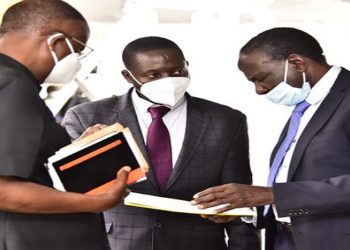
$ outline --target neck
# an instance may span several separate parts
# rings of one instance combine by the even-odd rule
[[[312,88],[330,69],[332,67],[326,63],[324,64],[316,64],[309,70],[307,80],[308,80],[311,87]]]
[[[22,38],[18,35],[14,33],[9,34],[5,33],[7,34],[3,34],[0,38],[0,53],[4,54],[16,60],[24,65],[29,68],[28,61],[29,55],[26,53],[28,50],[28,38]]]

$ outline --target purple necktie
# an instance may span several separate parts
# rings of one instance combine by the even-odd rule
[[[163,191],[165,188],[172,170],[172,154],[171,149],[170,136],[168,130],[163,121],[162,118],[170,109],[164,106],[160,106],[156,107],[151,107],[147,110],[151,113],[152,121],[148,129],[147,138],[147,147],[149,155],[151,160],[152,166],[154,171],[161,191]]]
[[[302,102],[298,104],[297,104],[292,113],[290,118],[288,132],[287,130],[287,134],[276,153],[270,169],[267,186],[272,187],[279,169],[282,163],[284,158],[290,147],[296,135],[301,119],[302,116],[305,111],[310,105],[310,104],[305,101]],[[266,215],[270,206],[271,205],[266,205],[265,207],[264,214]]]

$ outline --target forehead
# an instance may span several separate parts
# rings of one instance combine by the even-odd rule
[[[279,71],[279,67],[281,63],[280,61],[273,60],[263,51],[257,50],[259,51],[253,51],[246,54],[241,54],[239,58],[238,65],[239,68],[247,77],[249,79],[260,73],[273,73],[278,69]]]
[[[153,50],[145,52],[139,52],[135,54],[134,61],[134,70],[139,73],[145,72],[153,70],[164,70],[176,68],[181,68],[185,67],[186,63],[184,58],[182,54],[178,50],[174,49],[156,49],[158,50]]]
[[[89,37],[90,33],[88,25],[84,22],[76,20],[68,20],[59,23],[57,28],[69,36],[75,38],[84,43],[86,43]]]

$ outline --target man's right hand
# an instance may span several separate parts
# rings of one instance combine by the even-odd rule
[[[92,134],[108,126],[104,124],[95,124],[94,126],[90,127],[88,127],[78,139],[79,140]]]
[[[124,197],[127,192],[127,181],[129,173],[131,170],[131,168],[129,167],[123,167],[118,171],[116,180],[114,181],[113,185],[110,186],[106,192],[106,194],[113,195],[114,197],[114,205],[118,204]]]

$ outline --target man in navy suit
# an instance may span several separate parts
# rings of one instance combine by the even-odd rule
[[[341,250],[348,249],[350,245],[350,108],[350,72],[344,68],[328,65],[322,49],[316,39],[301,30],[290,28],[275,28],[262,32],[250,40],[240,51],[238,66],[248,80],[254,83],[257,95],[265,95],[270,100],[278,104],[294,106],[303,103],[308,103],[308,108],[304,111],[296,134],[280,165],[271,187],[262,187],[234,184],[228,184],[208,189],[195,195],[192,203],[203,208],[224,203],[231,203],[225,208],[260,206],[267,204],[264,218],[266,229],[266,249],[331,250]],[[290,122],[288,121],[271,156],[271,163],[273,163],[282,143],[285,139]],[[215,221],[215,217],[208,218]]]
[[[130,129],[151,168],[147,176],[147,180],[130,186],[131,191],[142,193],[186,200],[190,200],[193,194],[211,186],[234,182],[247,184],[251,184],[251,173],[249,163],[248,136],[245,115],[229,107],[191,96],[186,91],[189,81],[188,64],[181,49],[174,42],[162,37],[143,37],[130,42],[125,48],[122,55],[125,67],[122,73],[124,77],[133,87],[126,94],[75,106],[68,111],[64,120],[64,124],[72,139],[78,138],[87,128],[89,133],[100,128],[101,124],[108,125],[118,122]],[[251,250],[260,249],[259,238],[255,228],[231,217],[227,224],[216,224],[197,215],[174,213],[125,206],[121,204],[105,213],[105,216],[110,244],[113,250]],[[147,134],[152,119],[149,108],[166,106],[169,110],[162,119],[170,135],[172,155],[172,171],[168,180],[163,188],[157,180],[157,173],[147,146],[149,141]],[[228,236],[228,245],[225,237],[225,230]]]

